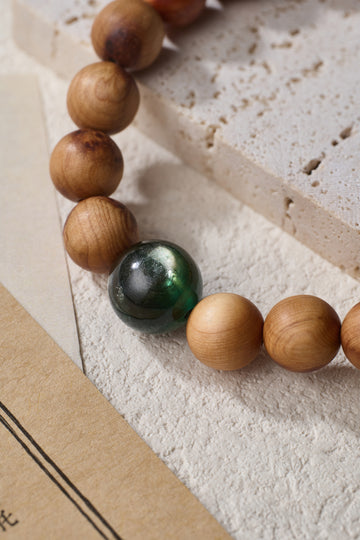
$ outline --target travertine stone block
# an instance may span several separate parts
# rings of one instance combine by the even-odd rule
[[[291,0],[223,2],[212,0],[203,18],[191,27],[172,35],[157,63],[137,76],[142,92],[142,105],[136,121],[139,128],[182,158],[197,170],[212,178],[242,200],[319,253],[355,276],[360,276],[360,194],[358,178],[360,140],[358,103],[360,99],[360,3],[356,0]],[[14,34],[18,44],[61,75],[69,78],[85,64],[95,60],[89,40],[92,19],[106,2],[101,0],[14,0]]]

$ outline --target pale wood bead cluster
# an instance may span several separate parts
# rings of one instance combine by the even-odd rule
[[[159,54],[165,33],[163,21],[176,27],[191,24],[205,8],[205,0],[115,0],[106,6],[94,21],[91,36],[95,50],[103,61],[86,66],[74,77],[68,92],[67,103],[70,116],[80,129],[65,136],[56,146],[51,156],[50,172],[55,186],[63,195],[78,203],[69,215],[64,227],[64,242],[70,257],[82,267],[95,272],[110,272],[123,252],[139,240],[137,224],[134,216],[126,206],[108,197],[117,187],[123,175],[123,162],[121,151],[108,135],[124,130],[131,122],[138,109],[140,98],[135,80],[124,68],[141,69],[150,65]],[[265,320],[255,305],[244,297],[230,293],[220,293],[206,297],[197,304],[189,316],[186,332],[190,349],[202,363],[219,370],[237,370],[246,366],[255,359],[263,344],[271,359],[289,371],[306,372],[321,369],[333,359],[342,345],[345,354],[355,367],[360,368],[360,303],[352,308],[341,324],[338,316],[331,306],[319,298],[308,295],[299,295],[282,300],[271,309]]]
[[[342,325],[337,314],[329,304],[320,298],[310,295],[299,295],[287,298],[279,302],[271,309],[264,322],[259,310],[248,300],[236,294],[219,293],[206,297],[197,304],[189,316],[186,332],[189,346],[194,355],[203,363],[218,370],[237,370],[249,364],[258,354],[263,343],[269,356],[277,363],[285,369],[296,372],[311,372],[326,366],[336,355],[341,345],[346,356],[354,366],[360,369],[360,303],[350,310]]]
[[[163,13],[154,6],[141,0],[115,0],[107,5],[94,20],[91,37],[95,51],[103,61],[86,66],[76,74],[70,85],[67,96],[67,104],[69,115],[80,130],[72,132],[61,139],[53,151],[50,162],[50,174],[56,188],[66,197],[75,202],[80,201],[70,214],[65,224],[63,233],[65,246],[71,258],[80,266],[93,272],[109,272],[123,252],[139,240],[138,228],[135,218],[128,208],[107,197],[115,191],[123,175],[123,161],[121,151],[108,135],[120,132],[130,124],[136,115],[140,101],[139,91],[133,76],[126,69],[142,69],[151,65],[160,53],[165,33]],[[173,6],[173,16],[178,17],[181,24],[201,14],[200,4],[194,9],[177,0]]]

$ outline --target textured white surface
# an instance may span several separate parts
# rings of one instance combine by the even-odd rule
[[[340,540],[360,538],[360,430],[359,397],[360,374],[339,354],[334,362],[318,373],[299,375],[285,372],[262,354],[252,365],[237,373],[214,372],[194,360],[187,347],[184,332],[179,331],[169,336],[139,336],[121,324],[112,312],[107,298],[105,278],[88,274],[69,262],[84,359],[88,376],[142,437],[236,539],[325,539]],[[330,302],[342,317],[360,297],[360,284],[309,250],[226,193],[212,182],[183,166],[180,161],[131,128],[116,138],[123,151],[126,167],[124,180],[115,195],[136,213],[143,237],[162,237],[183,245],[198,262],[203,272],[205,295],[219,290],[237,292],[253,300],[265,315],[280,298],[297,293],[313,293]],[[14,47],[8,36],[8,4],[5,0],[0,31],[0,71],[31,71],[39,75],[45,104],[51,146],[73,127],[65,111],[66,84]],[[59,197],[63,221],[72,204]]]
[[[211,178],[301,241],[351,274],[360,277],[359,151],[360,145],[358,103],[360,99],[360,42],[358,30],[360,23],[360,5],[358,0],[248,0],[223,2],[208,0],[209,9],[199,22],[188,29],[172,36],[174,46],[165,50],[154,66],[137,76],[142,85],[142,108],[135,121],[143,131],[172,151],[197,170]],[[108,0],[14,0],[16,17],[15,36],[22,47],[59,73],[70,78],[80,67],[96,58],[90,46],[89,35],[92,18]]]

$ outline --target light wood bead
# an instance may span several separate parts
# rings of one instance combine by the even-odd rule
[[[201,14],[205,8],[206,0],[172,0],[170,3],[169,0],[144,0],[154,7],[160,14],[164,20],[164,21],[173,26],[177,26],[179,27],[188,25],[195,21]]]
[[[69,114],[77,126],[81,128],[88,128],[113,134],[123,130],[131,123],[139,107],[140,97],[134,78],[123,69],[112,62],[98,62],[87,66],[76,74],[70,85],[67,96],[67,105]]]
[[[195,357],[208,366],[220,370],[235,370],[240,369],[249,364],[258,355],[262,342],[263,319],[260,312],[255,305],[245,298],[236,294],[228,293],[218,293],[206,297],[197,304],[190,314],[187,324],[186,333],[189,346]]]
[[[360,369],[360,303],[358,303],[347,314],[343,322],[341,330],[341,341],[344,352],[346,356],[349,360],[356,368]]]
[[[330,305],[320,298],[309,295],[299,295],[284,299],[272,308],[265,320],[264,327],[264,345],[270,357],[281,366],[291,371],[300,372],[307,372],[319,369],[328,364],[336,355],[340,346],[340,331],[341,325],[338,315]]]
[[[104,7],[96,17],[92,26],[91,37],[94,49],[100,58],[104,60],[111,60],[124,67],[139,70],[151,65],[160,53],[165,33],[164,25],[160,16],[152,7],[141,0],[115,0]]]
[[[82,199],[94,196],[107,196],[115,191],[123,175],[123,158],[120,150],[113,140],[102,132],[91,130],[78,130],[68,134],[60,140],[53,150],[50,161],[50,175],[57,190],[64,196],[76,202]]]
[[[75,263],[87,270],[100,273],[111,271],[119,258],[130,246],[139,242],[137,224],[135,218],[126,206],[110,198],[104,197],[92,197],[81,201],[77,204],[69,215],[65,224],[63,233],[66,250]]]

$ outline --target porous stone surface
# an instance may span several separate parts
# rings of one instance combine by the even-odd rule
[[[284,371],[262,352],[255,362],[240,372],[224,373],[211,370],[195,360],[188,349],[183,329],[166,336],[142,336],[123,325],[113,312],[107,298],[105,277],[89,274],[68,261],[86,374],[131,425],[231,534],[236,540],[355,539],[360,538],[360,430],[359,397],[360,373],[346,361],[341,352],[327,368],[312,374],[297,374]],[[341,318],[360,298],[360,284],[231,196],[218,185],[183,165],[180,160],[155,144],[131,127],[115,138],[124,153],[125,175],[114,197],[127,204],[137,217],[142,238],[163,238],[184,246],[199,264],[204,278],[204,294],[229,291],[241,294],[252,300],[265,316],[276,301],[293,294],[309,293],[322,297],[337,310]],[[9,37],[9,1],[4,0],[0,28],[0,72],[32,72],[38,75],[42,92],[51,147],[74,127],[67,115],[65,103],[67,84],[16,47]],[[300,27],[309,32],[312,24],[320,22],[324,4],[313,2],[313,19]],[[58,196],[62,223],[74,204]],[[343,151],[356,139],[354,135],[333,148]],[[245,3],[228,1],[224,5],[232,9]],[[341,12],[339,2],[331,12],[337,18]],[[307,6],[311,4],[289,2],[289,6]],[[189,29],[187,35],[194,36],[197,30]],[[284,150],[282,160],[289,157]],[[254,5],[266,5],[258,0]]]
[[[172,32],[161,57],[151,68],[137,75],[142,91],[142,105],[136,122],[143,131],[175,153],[198,171],[215,180],[229,191],[319,253],[352,274],[359,276],[360,229],[358,176],[360,143],[358,103],[360,98],[360,41],[358,31],[360,23],[360,5],[358,0],[293,0],[225,1],[209,0],[204,16],[196,24],[180,32]],[[93,16],[106,4],[106,0],[14,0],[15,25],[14,30],[17,42],[30,53],[62,75],[70,78],[83,65],[96,59],[88,41]]]

